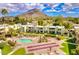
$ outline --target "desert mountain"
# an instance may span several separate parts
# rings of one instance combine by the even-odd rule
[[[17,16],[29,17],[46,17],[47,15],[43,13],[38,9],[32,9],[22,14],[21,14]]]

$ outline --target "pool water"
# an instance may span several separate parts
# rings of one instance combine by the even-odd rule
[[[33,41],[29,39],[20,39],[18,40],[17,41],[17,42],[26,43],[31,43]]]

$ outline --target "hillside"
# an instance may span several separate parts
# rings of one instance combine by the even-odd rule
[[[31,17],[44,17],[48,16],[43,13],[38,9],[32,9],[22,14],[18,15],[19,16],[28,17],[26,18]]]

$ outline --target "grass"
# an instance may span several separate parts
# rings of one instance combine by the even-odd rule
[[[46,37],[56,37],[56,34],[45,34]]]
[[[26,53],[25,49],[23,48],[21,48],[19,49],[12,54],[13,55],[25,55]]]
[[[64,43],[61,45],[64,47],[60,49],[63,50],[68,56],[69,54],[69,52],[68,43]]]
[[[47,36],[56,37],[56,34],[52,34],[44,33],[26,33],[26,36],[39,36],[43,35]]]
[[[76,49],[76,45],[75,44],[76,38],[68,37],[67,36],[65,42],[67,43],[64,43],[61,45],[65,47],[60,49],[63,50],[66,54],[75,55],[76,54],[76,50],[74,49]],[[71,43],[72,43],[72,44],[71,45]]]
[[[71,55],[76,54],[76,50],[75,50],[77,45],[74,45],[76,40],[75,38],[72,38],[66,41],[69,43],[74,43],[72,44],[68,44],[69,50],[69,51]]]
[[[2,50],[2,54],[5,55],[6,55],[12,51],[11,46],[9,45],[5,45],[3,49]]]

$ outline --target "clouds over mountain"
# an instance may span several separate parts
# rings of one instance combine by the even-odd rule
[[[77,3],[1,3],[0,5],[0,9],[5,8],[9,11],[9,15],[16,15],[27,11],[31,9],[37,8],[41,10],[39,11],[41,11],[49,15],[51,14],[49,13],[53,14],[51,16],[55,14],[53,13],[60,15],[68,16],[72,16],[79,17],[78,14],[79,16],[79,4]]]

